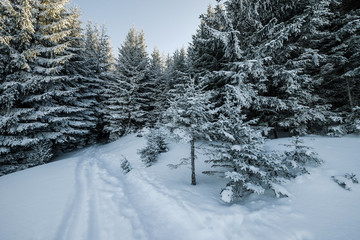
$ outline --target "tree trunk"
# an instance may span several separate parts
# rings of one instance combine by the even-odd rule
[[[353,103],[351,92],[350,86],[350,82],[348,77],[346,77],[347,86],[347,90],[349,101],[350,106],[351,110],[354,108]]]
[[[126,131],[125,129],[125,134],[129,134],[131,131],[130,132],[131,124],[131,114],[129,111],[128,116],[128,121]]]
[[[273,129],[274,137],[276,139],[278,139],[277,124],[276,123]]]
[[[193,137],[191,141],[190,140],[191,150],[191,169],[192,173],[191,178],[191,185],[196,185],[196,181],[195,168],[195,142]]]

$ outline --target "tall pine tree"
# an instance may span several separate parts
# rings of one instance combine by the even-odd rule
[[[119,90],[113,97],[109,99],[109,110],[112,111],[111,116],[112,118],[109,126],[110,136],[111,139],[115,139],[124,134],[140,129],[149,123],[150,113],[153,109],[152,104],[153,89],[148,74],[148,65],[149,61],[147,53],[145,40],[143,32],[138,33],[133,26],[129,32],[123,44],[119,50],[119,54],[116,65],[116,79],[117,83],[115,83]]]

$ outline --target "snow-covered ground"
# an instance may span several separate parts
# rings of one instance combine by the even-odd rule
[[[163,240],[217,239],[270,240],[301,240],[336,240],[340,239],[353,240],[360,240],[360,184],[353,184],[351,191],[344,190],[332,180],[331,176],[353,173],[360,177],[360,137],[352,136],[341,138],[315,137],[305,137],[305,142],[314,148],[325,162],[321,167],[311,170],[311,174],[299,177],[285,186],[293,196],[288,198],[276,199],[264,196],[258,197],[254,196],[241,203],[229,205],[222,202],[219,198],[219,191],[226,185],[226,180],[204,175],[200,172],[210,168],[203,162],[204,158],[200,152],[197,161],[197,186],[190,186],[190,171],[187,166],[174,170],[169,169],[166,165],[178,163],[179,159],[188,156],[190,148],[185,144],[170,144],[170,151],[161,155],[159,162],[150,168],[144,168],[136,152],[145,145],[145,139],[133,136],[127,136],[113,143],[101,146],[97,145],[68,155],[62,160],[5,176],[0,177],[0,240],[49,240],[54,239],[79,240],[83,239],[106,240],[130,240],[134,239]],[[124,176],[120,167],[120,161],[124,155],[129,160],[134,169]],[[280,139],[267,142],[267,147],[274,149],[285,148],[279,144],[288,143],[288,139]]]

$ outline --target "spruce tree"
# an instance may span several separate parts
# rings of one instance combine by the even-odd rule
[[[64,74],[68,76],[73,84],[77,89],[74,93],[71,105],[82,109],[82,111],[72,115],[71,118],[74,122],[74,128],[83,132],[75,137],[72,143],[68,142],[64,148],[68,151],[73,149],[80,148],[90,144],[94,144],[97,140],[98,131],[97,127],[98,119],[96,112],[96,96],[88,85],[89,77],[88,73],[89,69],[86,65],[86,60],[84,57],[84,37],[81,31],[80,11],[76,8],[71,8],[70,11],[69,28],[71,31],[68,37],[65,39],[69,41],[69,46],[65,51],[72,56],[64,65]],[[70,143],[73,146],[69,146]]]
[[[322,162],[318,157],[316,152],[314,152],[312,148],[305,145],[303,139],[302,139],[298,136],[292,138],[290,144],[283,144],[286,146],[290,148],[290,150],[285,151],[285,164],[287,165],[288,169],[291,169],[292,173],[295,176],[306,173],[309,173],[307,169],[307,167],[312,166],[317,166],[321,164]]]
[[[79,84],[74,80],[72,76],[66,73],[66,67],[65,63],[71,60],[73,53],[69,51],[72,43],[71,38],[72,33],[80,29],[71,29],[80,25],[72,24],[74,16],[65,5],[70,1],[64,0],[60,1],[50,0],[45,0],[41,1],[37,1],[35,6],[36,12],[35,17],[37,21],[34,38],[35,42],[35,51],[37,56],[31,64],[32,70],[32,78],[29,83],[29,95],[23,101],[42,112],[37,118],[40,122],[49,124],[44,133],[54,144],[54,152],[63,151],[67,151],[75,148],[77,142],[83,136],[88,134],[89,130],[82,127],[84,123],[77,116],[81,115],[85,110],[82,106],[77,106],[78,98]]]
[[[184,91],[184,88],[187,83],[189,76],[189,68],[187,60],[186,52],[184,48],[179,49],[181,50],[177,50],[173,53],[171,64],[167,67],[169,68],[168,73],[167,85],[166,89],[169,100],[178,94]]]
[[[115,139],[124,134],[141,129],[143,127],[149,122],[149,114],[153,109],[151,105],[152,97],[152,84],[149,83],[148,72],[148,57],[146,51],[146,45],[143,32],[138,33],[133,26],[130,30],[123,44],[119,50],[119,54],[116,65],[116,87],[120,90],[113,97],[109,99],[109,104],[108,108],[113,112],[112,115],[113,119],[109,126],[111,139]]]
[[[164,135],[161,129],[162,128],[156,127],[151,129],[150,134],[146,135],[147,143],[146,147],[143,148],[138,151],[138,153],[140,156],[146,167],[150,167],[152,165],[157,161],[160,154],[164,152],[168,151],[167,144],[166,144]]]
[[[94,142],[91,132],[96,121],[94,117],[91,101],[89,101],[88,91],[84,85],[86,69],[82,66],[81,49],[82,42],[79,15],[76,10],[72,11],[66,7],[67,1],[34,1],[22,0],[20,1],[1,1],[1,47],[4,51],[7,61],[1,69],[3,71],[0,89],[1,95],[1,161],[6,169],[1,169],[2,172],[11,171],[37,165],[49,161],[53,155],[61,151],[68,151]]]
[[[260,194],[264,194],[266,190],[272,190],[276,196],[288,196],[287,191],[279,185],[287,178],[293,177],[282,160],[281,155],[275,152],[265,152],[264,145],[265,138],[262,136],[264,129],[255,126],[256,121],[246,121],[246,116],[244,115],[243,106],[242,93],[238,91],[233,86],[229,85],[226,88],[226,101],[219,110],[219,116],[217,122],[215,122],[216,135],[219,142],[211,145],[213,149],[208,161],[216,170],[204,172],[207,174],[220,174],[230,179],[229,184],[221,191],[221,199],[226,202],[231,202],[240,200],[252,193]]]
[[[209,82],[216,83],[218,91],[219,106],[224,100],[223,89],[227,84],[236,85],[239,81],[246,85],[248,89],[255,93],[249,101],[247,115],[250,119],[259,118],[259,124],[267,125],[276,129],[280,127],[284,130],[302,134],[319,129],[320,126],[328,123],[332,113],[328,111],[330,106],[315,92],[315,88],[322,82],[317,70],[312,67],[319,65],[318,69],[325,64],[326,55],[317,52],[322,43],[326,43],[327,25],[332,16],[329,11],[330,1],[318,1],[314,2],[306,1],[297,2],[293,1],[284,2],[275,0],[263,1],[255,1],[237,0],[235,1],[223,1],[225,9],[217,12],[220,27],[209,27],[210,36],[215,39],[213,43],[220,42],[224,54],[222,68],[207,74],[204,78]],[[278,9],[273,6],[284,6]],[[288,10],[285,14],[284,9]]]
[[[207,73],[220,70],[223,66],[224,54],[222,46],[222,42],[212,36],[211,32],[213,28],[214,29],[219,30],[221,27],[221,21],[219,21],[218,17],[223,10],[221,6],[217,5],[216,9],[208,6],[207,13],[200,16],[201,22],[196,32],[192,37],[192,41],[188,50],[188,55],[189,61],[191,66],[192,74],[197,75],[201,77],[205,76]],[[210,89],[211,87],[216,88],[216,86],[210,86],[210,83],[208,83]],[[211,85],[215,85],[212,82]]]
[[[332,30],[329,42],[320,49],[329,55],[328,62],[322,69],[321,73],[324,80],[318,91],[323,96],[334,106],[334,110],[338,112],[350,112],[355,107],[359,105],[360,100],[359,81],[359,51],[360,47],[359,43],[360,29],[359,18],[360,20],[360,9],[353,10],[335,13],[337,17],[332,19],[331,24]]]
[[[166,125],[173,134],[176,139],[183,142],[190,143],[190,157],[192,174],[191,175],[191,184],[196,186],[195,161],[196,156],[195,153],[195,141],[202,139],[210,139],[210,132],[212,128],[211,119],[213,114],[212,109],[212,105],[210,101],[211,96],[211,92],[208,91],[204,92],[196,85],[194,79],[188,79],[188,80],[185,86],[184,92],[175,94],[170,101],[170,105],[165,114],[166,121]]]
[[[293,25],[297,27],[295,32],[290,32],[289,39],[285,41],[280,52],[285,58],[280,61],[276,61],[270,68],[272,84],[272,93],[275,93],[286,105],[285,111],[279,111],[277,124],[297,134],[304,134],[310,131],[320,131],[319,127],[330,123],[330,118],[333,114],[329,112],[330,106],[314,91],[318,87],[322,80],[320,73],[320,68],[328,62],[328,56],[320,52],[320,47],[327,43],[329,34],[328,27],[332,15],[329,8],[331,1],[318,1],[309,5],[301,15],[296,15],[291,20]],[[273,60],[276,57],[272,56]]]
[[[83,57],[85,61],[84,64],[88,70],[86,81],[84,84],[88,90],[90,90],[89,96],[95,96],[94,108],[95,110],[95,115],[97,119],[96,130],[97,139],[100,141],[107,141],[109,138],[109,127],[112,120],[111,113],[107,107],[109,103],[108,100],[119,91],[116,84],[116,80],[114,72],[114,61],[112,53],[112,49],[109,37],[106,32],[105,26],[104,25],[100,27],[97,25],[94,26],[89,22],[86,27],[84,36],[85,40]]]
[[[164,70],[162,64],[163,64],[163,60],[158,49],[156,47],[151,55],[148,71],[149,83],[149,89],[152,93],[152,97],[151,104],[152,111],[148,113],[149,115],[148,120],[148,126],[154,126],[161,118],[162,113],[166,107],[166,80],[164,74]]]
[[[32,104],[26,102],[26,99],[30,93],[31,89],[29,85],[34,81],[31,64],[36,56],[36,48],[33,43],[35,38],[36,31],[34,19],[36,12],[33,5],[29,1],[25,0],[23,1],[9,1],[1,2],[1,9],[2,13],[1,18],[1,47],[5,56],[6,61],[3,66],[0,87],[1,118],[0,123],[0,159],[1,165],[0,170],[0,174],[3,174],[33,166],[49,161],[52,156],[52,144],[44,133],[49,125],[48,123],[39,121],[42,111],[32,106]]]

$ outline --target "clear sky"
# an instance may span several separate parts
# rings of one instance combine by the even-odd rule
[[[82,19],[85,24],[90,19],[93,23],[106,24],[108,34],[111,38],[115,54],[118,54],[118,49],[123,42],[130,28],[134,25],[137,30],[144,30],[149,53],[152,52],[155,46],[159,48],[160,52],[168,53],[172,54],[177,49],[183,46],[187,47],[200,22],[199,15],[205,13],[209,4],[215,6],[216,0],[73,0],[71,4],[79,6],[82,11]]]

